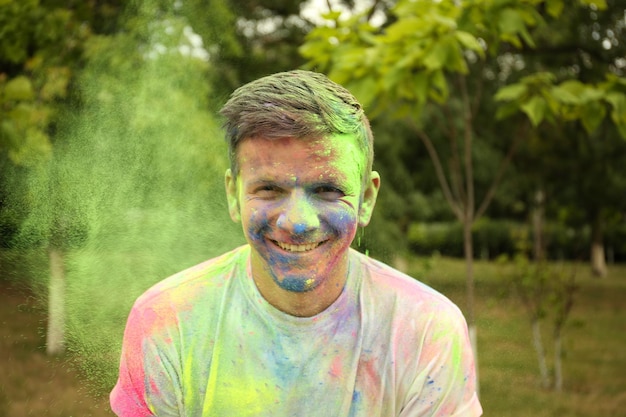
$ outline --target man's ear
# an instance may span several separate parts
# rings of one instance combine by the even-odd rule
[[[241,218],[239,205],[238,200],[237,179],[232,175],[231,169],[227,169],[225,173],[225,185],[228,207],[229,212],[231,219],[235,222],[240,222]]]
[[[365,188],[363,194],[363,198],[359,210],[358,224],[360,227],[364,227],[368,225],[370,221],[376,201],[379,189],[380,189],[380,176],[378,172],[372,171],[369,179],[365,185]]]

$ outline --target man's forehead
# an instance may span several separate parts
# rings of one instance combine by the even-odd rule
[[[366,164],[364,152],[359,147],[354,135],[333,135],[328,137],[306,139],[290,137],[268,138],[260,136],[247,138],[240,144],[236,157],[239,171],[247,175],[258,176],[270,174],[275,177],[282,174],[287,175],[292,174],[312,182],[317,176],[319,181],[332,180],[345,182],[351,178],[362,178]]]
[[[343,179],[347,176],[351,176],[359,171],[360,154],[345,144],[327,147],[327,143],[307,144],[280,144],[268,141],[254,143],[251,141],[247,144],[243,144],[238,156],[241,172],[258,177],[269,176],[294,177],[305,177],[309,180],[320,180]]]
[[[282,137],[276,138],[254,137],[244,139],[239,145],[237,154],[241,157],[243,147],[247,151],[244,157],[253,158],[259,150],[270,148],[273,152],[269,155],[263,153],[259,153],[264,156],[280,156],[304,154],[312,158],[336,158],[353,157],[357,155],[361,156],[362,152],[354,136],[355,135],[333,135],[329,137],[311,138],[304,138]]]
[[[273,182],[277,181],[292,182],[343,182],[351,180],[353,176],[358,176],[358,167],[354,166],[343,166],[337,163],[327,163],[321,164],[310,161],[306,161],[299,163],[287,163],[283,161],[275,161],[274,163],[264,164],[242,163],[241,170],[242,174],[251,182]]]

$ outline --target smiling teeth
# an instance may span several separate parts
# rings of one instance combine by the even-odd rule
[[[284,250],[292,252],[304,252],[309,251],[316,248],[319,244],[320,243],[315,243],[303,245],[298,245],[288,244],[280,242],[276,242],[279,247]]]

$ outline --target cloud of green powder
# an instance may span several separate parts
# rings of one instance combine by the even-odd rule
[[[167,276],[225,251],[243,242],[239,228],[228,218],[223,188],[223,175],[227,162],[227,152],[216,116],[209,112],[211,92],[204,75],[211,70],[210,61],[195,58],[188,52],[193,48],[184,32],[189,30],[186,20],[174,12],[140,8],[127,18],[127,29],[116,36],[96,37],[89,43],[87,67],[75,86],[81,95],[83,105],[69,112],[60,126],[50,162],[34,172],[30,186],[31,211],[20,234],[21,246],[55,247],[63,253],[65,268],[65,305],[68,347],[91,379],[104,389],[110,388],[115,381],[124,324],[131,305],[135,298],[151,285]],[[39,283],[46,283],[49,275],[41,274]]]

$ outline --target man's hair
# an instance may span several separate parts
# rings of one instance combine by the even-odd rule
[[[269,139],[292,137],[300,139],[317,139],[346,134],[355,139],[364,156],[363,177],[369,176],[373,161],[373,136],[370,125],[361,105],[348,90],[319,73],[301,70],[295,70],[270,75],[251,82],[235,90],[220,112],[225,118],[224,127],[228,144],[231,169],[234,176],[238,175],[239,168],[236,153],[238,144],[243,140],[258,137]]]

